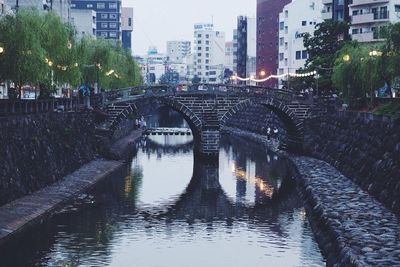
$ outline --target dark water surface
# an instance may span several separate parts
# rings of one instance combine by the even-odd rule
[[[324,266],[325,262],[314,239],[301,202],[297,194],[286,161],[271,153],[267,153],[251,143],[224,137],[221,147],[219,163],[208,163],[194,159],[190,136],[153,136],[144,141],[125,172],[112,177],[95,191],[84,195],[49,221],[27,233],[24,237],[0,249],[0,266],[228,266]]]

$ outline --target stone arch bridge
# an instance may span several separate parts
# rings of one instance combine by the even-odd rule
[[[103,97],[103,104],[108,115],[108,128],[112,134],[137,108],[137,104],[149,103],[150,106],[155,101],[159,104],[167,106],[178,112],[185,118],[193,133],[195,151],[207,156],[217,156],[219,150],[220,130],[231,117],[252,105],[260,105],[274,112],[282,122],[287,132],[286,140],[282,140],[282,146],[290,151],[297,152],[301,151],[303,139],[303,120],[309,116],[312,106],[312,100],[297,96],[290,91],[254,86],[242,86],[222,85],[202,84],[189,86],[183,90],[176,90],[177,87],[165,86],[139,87],[122,89],[105,93]],[[263,108],[259,112],[267,112]]]

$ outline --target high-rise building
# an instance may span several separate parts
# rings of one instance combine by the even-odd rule
[[[332,14],[333,6],[333,0],[324,0],[323,3],[322,15],[322,19],[325,20],[332,19],[333,17],[333,12]]]
[[[278,69],[278,35],[279,31],[278,27],[279,23],[279,14],[285,5],[291,2],[290,0],[257,0],[257,57],[256,61],[257,67],[256,66],[258,77],[262,73],[268,76],[272,74],[276,74],[276,70]],[[273,86],[278,86],[278,81],[274,79],[270,79],[262,85]]]
[[[96,12],[92,10],[88,9],[83,10],[79,9],[72,9],[71,12],[71,23],[75,26],[77,35],[78,38],[87,37],[96,38]]]
[[[353,0],[353,3],[349,5],[349,11],[351,15],[351,19],[352,23],[350,29],[350,34],[353,40],[356,40],[360,42],[369,42],[382,41],[384,37],[380,33],[380,29],[390,23],[395,23],[400,21],[400,0],[388,0],[384,1],[368,0]]]
[[[121,0],[72,0],[71,8],[76,9],[88,9],[96,11],[96,31],[97,37],[102,37],[108,39],[121,40],[122,35],[121,30]]]
[[[238,36],[237,29],[234,29],[233,32],[233,72],[236,73],[237,73],[237,58],[238,40]]]
[[[4,15],[6,12],[6,6],[4,2],[4,0],[0,0],[0,16]]]
[[[199,23],[194,25],[194,64],[195,74],[200,78],[202,82],[209,83],[218,83],[222,82],[223,76],[224,67],[225,59],[225,33],[218,31],[214,31],[213,24],[203,24]]]
[[[344,21],[349,22],[349,4],[350,4],[352,0],[333,0],[332,3],[332,19],[335,21]]]
[[[191,42],[189,41],[167,41],[167,55],[169,62],[176,63],[182,63],[191,52]]]
[[[131,51],[132,49],[132,41],[133,21],[133,8],[127,7],[122,7],[121,21],[122,39],[122,44],[123,48],[124,48]]]
[[[69,0],[46,1],[40,0],[18,1],[18,7],[16,6],[17,2],[14,0],[5,0],[5,4],[13,10],[30,9],[34,9],[42,12],[51,10],[53,11],[60,16],[63,22],[70,22],[70,15],[71,1]]]
[[[239,77],[250,77],[256,75],[256,22],[255,18],[247,17],[243,16],[239,16],[237,22],[237,44],[236,61],[237,59],[236,68],[236,72]]]
[[[225,68],[230,70],[233,71],[233,60],[234,54],[233,45],[233,41],[230,41],[225,43]]]
[[[304,67],[308,56],[306,49],[303,43],[303,34],[308,33],[312,36],[314,32],[316,24],[317,24],[323,21],[322,16],[322,0],[296,0],[286,5],[283,10],[279,15],[279,67],[277,73],[279,75],[290,72],[295,72],[299,69]]]

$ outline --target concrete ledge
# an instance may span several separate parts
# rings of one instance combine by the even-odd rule
[[[90,189],[99,182],[114,173],[120,170],[124,165],[122,162],[99,159],[91,162],[83,166],[71,174],[68,175],[58,182],[42,189],[30,195],[21,198],[0,207],[0,245],[1,245],[15,235],[26,230],[50,216],[64,204],[69,200]]]

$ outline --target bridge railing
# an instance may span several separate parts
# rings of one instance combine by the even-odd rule
[[[103,93],[103,104],[107,105],[118,102],[130,101],[130,99],[135,100],[138,98],[148,96],[168,96],[177,95],[200,94],[207,94],[211,92],[219,95],[223,95],[245,97],[272,97],[275,99],[287,102],[303,102],[310,101],[310,98],[306,98],[302,96],[297,95],[292,91],[259,86],[236,85],[220,84],[193,84],[191,85],[167,85],[145,86],[126,88],[111,91]]]
[[[0,116],[18,115],[29,114],[41,113],[57,111],[73,111],[77,110],[80,106],[78,102],[78,98],[57,98],[53,99],[49,99],[39,100],[41,99],[33,100],[10,100],[6,99],[0,100]]]

